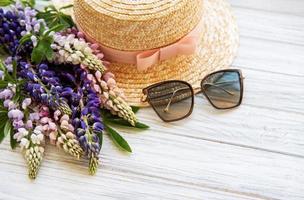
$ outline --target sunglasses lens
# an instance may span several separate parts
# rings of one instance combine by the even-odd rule
[[[225,109],[232,108],[239,105],[241,100],[241,93],[242,95],[241,88],[241,77],[239,72],[235,71],[227,71],[225,72],[220,72],[213,74],[209,75],[202,83],[201,88],[202,86],[203,90],[211,102],[214,106],[221,109]]]
[[[182,118],[188,115],[192,111],[193,101],[193,91],[189,85],[183,82],[175,81],[171,81],[173,82],[168,82],[157,85],[153,87],[148,90],[148,94],[149,100],[151,105],[162,119],[166,121],[174,121]]]

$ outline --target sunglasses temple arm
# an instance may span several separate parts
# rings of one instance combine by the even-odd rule
[[[177,92],[182,91],[180,90],[184,90],[188,89],[186,90],[190,89],[187,87],[183,87],[185,88],[180,88],[176,90],[174,90],[166,107],[164,110],[164,112],[169,112],[169,111],[173,98]]]
[[[210,86],[215,87],[222,90],[228,94],[233,96],[234,94],[223,88],[219,86],[217,86],[217,84],[208,83],[204,83],[203,86],[204,89],[204,86]]]

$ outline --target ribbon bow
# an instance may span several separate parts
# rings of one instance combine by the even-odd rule
[[[156,64],[161,61],[167,60],[176,56],[181,55],[190,55],[195,53],[197,45],[197,41],[198,41],[197,37],[184,37],[184,38],[180,40],[177,42],[165,47],[158,49],[141,52],[141,53],[137,54],[136,58],[136,62],[137,68],[140,71],[145,71],[150,67],[155,64]]]
[[[103,53],[106,59],[112,62],[136,65],[139,71],[146,71],[148,68],[157,63],[174,57],[180,55],[190,55],[195,53],[197,45],[199,41],[199,32],[202,25],[202,20],[190,33],[178,41],[170,45],[156,49],[143,51],[125,51],[119,50],[104,46],[105,45],[100,45],[100,49]],[[95,41],[87,34],[85,34],[88,40],[94,43]],[[80,30],[82,28],[78,27]]]

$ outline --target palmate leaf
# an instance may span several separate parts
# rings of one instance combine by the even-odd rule
[[[132,151],[131,147],[129,145],[125,139],[115,130],[108,125],[105,124],[105,129],[113,141],[119,148],[123,150],[131,153]]]
[[[72,16],[67,15],[62,12],[62,10],[72,7],[72,5],[65,6],[61,8],[58,10],[52,5],[51,5],[47,7],[42,11],[39,11],[37,15],[38,18],[43,19],[45,20],[49,28],[51,28],[59,24],[64,26],[65,28],[69,28],[74,26],[74,23],[71,17]]]
[[[50,36],[46,36],[39,40],[37,44],[37,45],[33,50],[31,56],[31,60],[36,63],[40,63],[41,61],[45,59],[52,60],[53,53],[53,49],[49,46],[53,43],[53,38]]]
[[[29,7],[34,8],[35,4],[36,4],[35,0],[21,0],[21,2],[25,8],[26,7],[29,6]]]
[[[11,5],[12,4],[16,2],[13,0],[0,0],[0,7],[3,7]]]

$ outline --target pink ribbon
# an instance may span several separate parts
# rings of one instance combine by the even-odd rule
[[[176,56],[181,55],[191,55],[195,53],[197,46],[199,42],[199,33],[202,23],[200,22],[191,32],[178,41],[170,45],[155,49],[143,51],[124,51],[111,48],[107,47],[103,45],[100,45],[100,49],[103,54],[108,61],[112,62],[130,64],[136,65],[139,71],[146,71],[150,67],[162,61],[167,60]],[[92,42],[94,41],[91,37],[86,34],[86,37]]]

